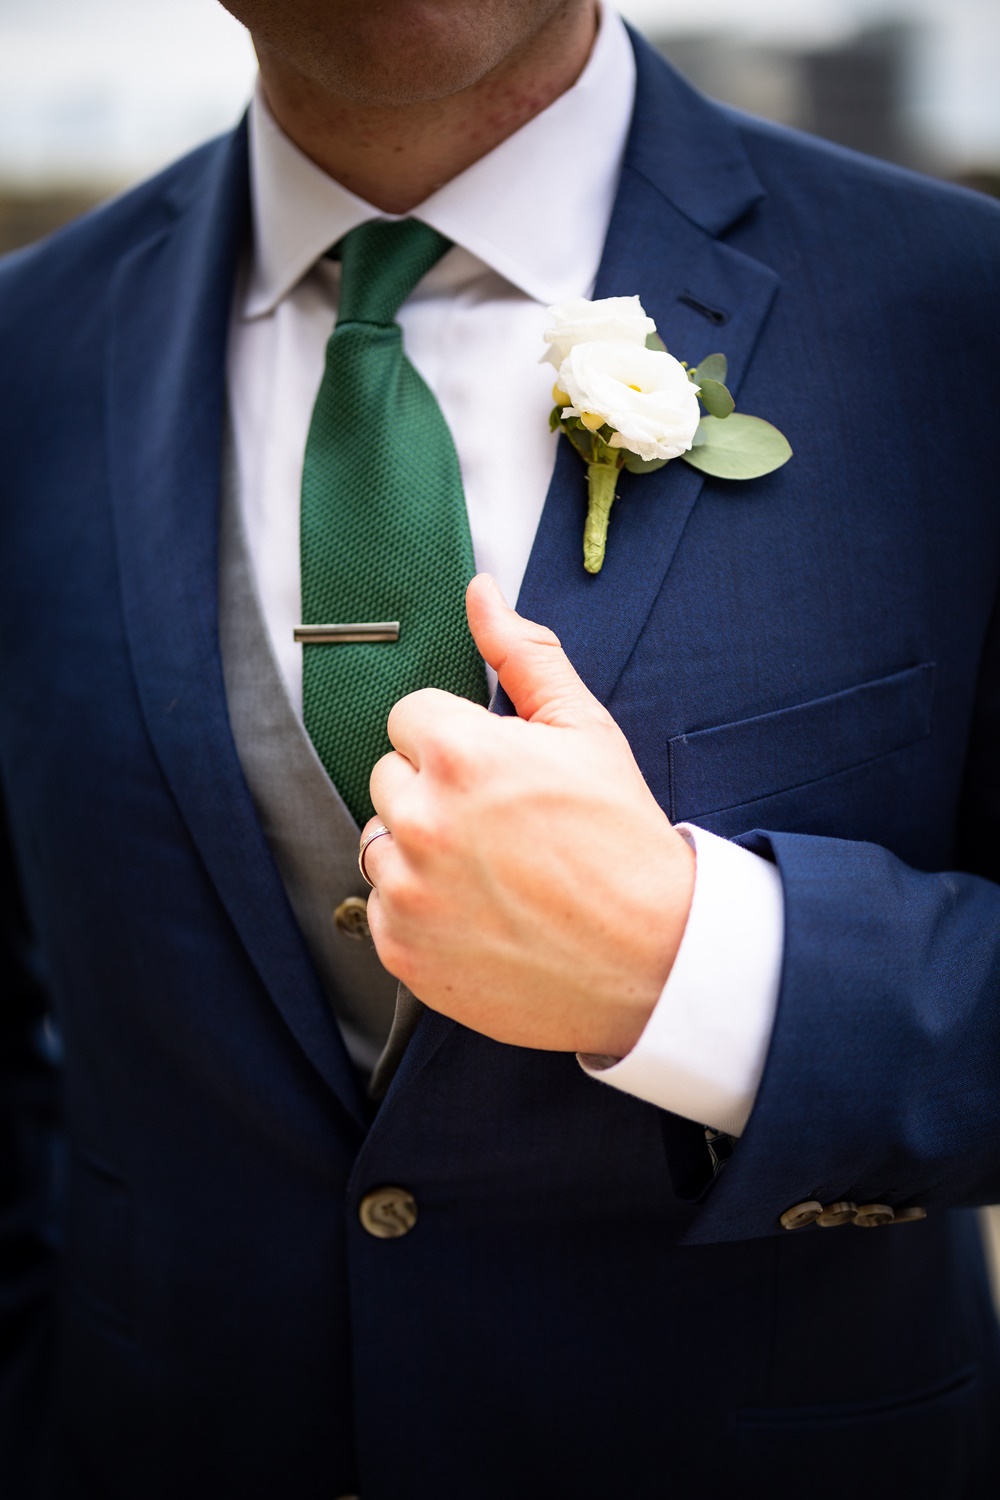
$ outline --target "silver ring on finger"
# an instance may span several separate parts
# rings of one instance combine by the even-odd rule
[[[384,824],[379,824],[362,839],[359,850],[358,863],[360,874],[370,888],[375,888],[375,883],[368,874],[366,867],[366,854],[369,847],[375,840],[391,832]]]

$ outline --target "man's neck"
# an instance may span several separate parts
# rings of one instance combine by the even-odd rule
[[[470,87],[443,98],[396,106],[362,105],[330,93],[295,68],[285,57],[258,44],[261,78],[268,105],[279,126],[307,156],[345,188],[388,214],[405,214],[532,119],[575,83],[587,62],[597,30],[597,5],[582,5],[561,10],[523,46],[507,56],[503,63]]]

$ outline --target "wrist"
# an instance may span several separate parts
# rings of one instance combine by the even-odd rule
[[[666,823],[667,836],[651,867],[638,877],[629,907],[627,931],[630,945],[629,961],[625,978],[609,1014],[603,1044],[593,1050],[614,1058],[624,1057],[634,1048],[650,1019],[670,975],[683,938],[693,898],[697,861],[692,843]]]

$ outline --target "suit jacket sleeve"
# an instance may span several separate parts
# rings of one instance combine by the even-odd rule
[[[960,818],[958,853],[964,872],[917,871],[877,845],[798,833],[754,831],[738,841],[778,864],[785,898],[785,947],[778,1009],[764,1073],[748,1127],[688,1236],[689,1243],[734,1240],[781,1232],[780,1213],[802,1200],[880,1202],[896,1207],[920,1204],[930,1214],[1000,1199],[1000,723],[1000,617],[995,615],[976,700]]]

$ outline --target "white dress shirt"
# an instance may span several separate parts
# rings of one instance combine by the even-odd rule
[[[540,362],[549,304],[592,294],[614,200],[634,102],[636,61],[618,13],[604,7],[594,49],[578,81],[538,116],[422,203],[412,214],[454,242],[398,312],[406,352],[440,403],[457,447],[477,569],[492,573],[511,602],[517,597],[551,477],[558,437],[548,431],[553,367]],[[237,490],[267,629],[294,707],[302,714],[301,648],[292,638],[300,616],[299,504],[306,439],[338,303],[340,266],[324,254],[352,228],[383,213],[343,188],[308,159],[277,126],[259,88],[249,110],[253,244],[236,295],[231,327],[228,378]],[[783,906],[779,875],[769,863],[693,826],[685,830],[698,855],[693,907],[672,973],[637,1047],[619,1062],[580,1059],[593,1077],[720,1130],[738,1135],[751,1109],[770,1036],[779,983],[783,935]]]

